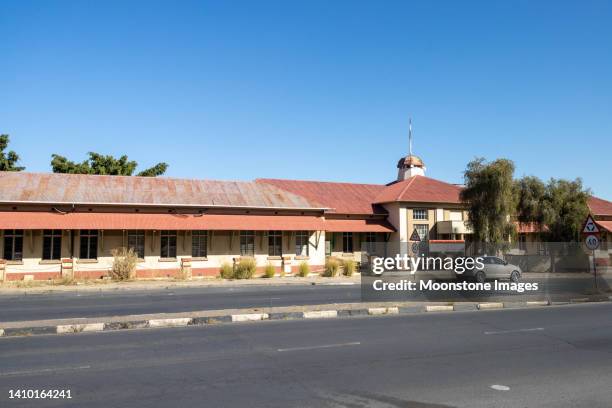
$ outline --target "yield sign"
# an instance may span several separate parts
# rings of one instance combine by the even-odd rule
[[[421,241],[421,239],[416,228],[415,228],[410,238],[410,241]]]
[[[589,215],[584,225],[582,232],[584,234],[590,234],[599,233],[600,231],[598,227],[591,216]]]

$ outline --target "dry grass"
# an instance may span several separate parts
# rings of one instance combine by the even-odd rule
[[[133,249],[121,248],[111,250],[114,258],[112,267],[109,274],[113,280],[118,281],[134,280],[138,258]]]

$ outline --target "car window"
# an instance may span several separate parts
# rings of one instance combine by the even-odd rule
[[[503,265],[504,263],[504,261],[502,259],[498,258],[494,258],[496,264],[498,264]]]

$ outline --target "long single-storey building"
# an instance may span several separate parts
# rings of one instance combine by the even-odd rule
[[[362,248],[378,241],[410,245],[415,241],[424,241],[432,245],[459,242],[469,239],[470,229],[467,223],[467,213],[459,198],[461,187],[425,176],[425,165],[419,157],[411,154],[399,160],[397,179],[388,184],[368,184],[268,179],[258,179],[248,182],[68,174],[45,174],[21,172],[0,172],[0,280],[53,279],[64,276],[95,279],[106,276],[113,263],[112,249],[123,247],[132,248],[138,255],[137,278],[173,277],[186,272],[191,276],[216,276],[223,262],[235,263],[244,257],[254,258],[261,273],[267,264],[275,265],[279,274],[295,272],[301,262],[307,262],[313,272],[322,272],[327,255],[360,260]],[[612,202],[596,199],[597,219],[604,230],[611,231]]]

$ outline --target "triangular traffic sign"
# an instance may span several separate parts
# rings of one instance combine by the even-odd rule
[[[590,214],[586,220],[583,227],[582,232],[584,234],[590,234],[599,233],[600,231],[597,225],[594,221]]]
[[[410,241],[421,241],[421,239],[416,228],[415,228],[410,238]]]

